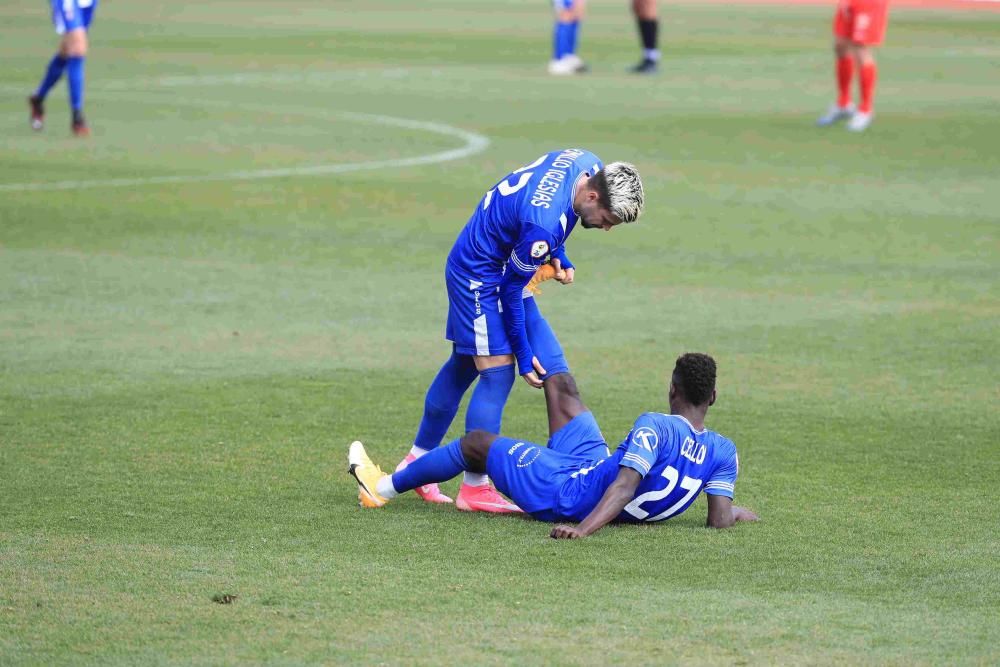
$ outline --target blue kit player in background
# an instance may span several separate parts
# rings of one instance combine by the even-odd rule
[[[707,526],[724,529],[739,521],[757,521],[755,513],[732,504],[739,465],[734,443],[704,426],[706,412],[716,399],[716,364],[709,355],[688,352],[677,359],[669,388],[670,415],[652,412],[641,414],[620,446],[611,454],[591,412],[582,404],[572,376],[565,373],[545,382],[550,438],[547,448],[521,440],[475,431],[431,453],[404,470],[389,477],[370,461],[361,442],[352,443],[349,453],[350,471],[357,481],[363,506],[374,507],[384,505],[397,495],[429,482],[450,478],[462,470],[487,471],[501,489],[535,519],[552,522],[579,522],[576,526],[557,524],[549,535],[555,539],[587,537],[611,522],[640,523],[658,522],[682,514],[703,490],[708,498]]]
[[[577,54],[580,25],[584,16],[585,8],[585,0],[553,0],[553,6],[555,13],[555,22],[553,34],[553,57],[548,66],[548,72],[553,75],[560,76],[579,74],[587,71],[587,66]]]
[[[515,359],[519,373],[531,387],[541,388],[544,379],[570,371],[558,342],[526,287],[540,267],[549,264],[562,284],[572,283],[575,271],[565,252],[564,243],[578,223],[585,228],[606,230],[637,219],[643,207],[643,187],[637,170],[629,163],[615,162],[605,166],[595,154],[582,149],[566,149],[547,153],[503,178],[485,193],[454,244],[446,262],[445,275],[449,304],[445,337],[453,343],[451,353],[427,391],[423,417],[410,451],[396,469],[401,469],[439,446],[453,421],[464,393],[478,377],[466,414],[465,429],[499,432],[503,408],[515,379]],[[460,510],[503,513],[521,511],[498,494],[481,471],[468,471],[455,502]],[[426,502],[451,503],[435,483],[416,489]]]
[[[83,113],[84,89],[84,64],[88,47],[88,32],[98,0],[51,0],[52,20],[56,31],[61,37],[59,50],[51,60],[39,87],[29,98],[31,127],[38,132],[44,128],[44,101],[48,93],[66,71],[68,79],[72,117],[71,130],[76,136],[86,137],[91,134]]]

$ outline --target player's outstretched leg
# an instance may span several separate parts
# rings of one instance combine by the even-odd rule
[[[349,472],[358,483],[360,504],[365,507],[381,507],[401,493],[452,478],[464,471],[484,473],[486,457],[490,446],[497,436],[480,431],[474,431],[421,457],[410,465],[390,476],[384,474],[378,466],[371,461],[360,442],[352,443],[349,450]],[[510,513],[521,512],[518,507],[501,498],[489,511],[496,513]]]
[[[385,476],[379,467],[371,460],[360,441],[355,441],[350,444],[348,455],[349,466],[348,471],[355,479],[359,488],[359,504],[364,507],[374,508],[384,506],[388,500],[377,492],[377,483]]]
[[[546,369],[546,375],[542,378],[544,382],[559,374],[566,373],[570,370],[561,346],[551,327],[542,315],[534,297],[529,295],[523,302],[526,333],[531,346],[542,367]]]
[[[549,425],[549,436],[552,436],[579,415],[588,411],[581,398],[574,377],[567,372],[545,379],[544,388]]]

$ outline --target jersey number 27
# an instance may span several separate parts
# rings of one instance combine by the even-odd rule
[[[637,497],[625,507],[625,511],[637,519],[648,522],[660,521],[674,515],[685,506],[688,501],[700,490],[703,481],[686,476],[679,480],[679,471],[671,466],[666,466],[661,475],[666,478],[668,482],[666,487],[660,490],[647,492]],[[678,485],[678,480],[680,488],[688,491],[682,498],[662,512],[650,518],[649,512],[641,507],[642,503],[657,501],[670,495]]]

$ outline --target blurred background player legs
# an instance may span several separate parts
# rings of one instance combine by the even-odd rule
[[[70,92],[70,103],[72,116],[71,129],[76,136],[88,136],[90,132],[83,114],[84,86],[84,64],[88,48],[88,30],[98,0],[51,0],[52,19],[56,32],[61,36],[59,50],[51,60],[36,92],[29,97],[31,127],[38,132],[44,127],[44,100],[51,89],[66,71]]]
[[[632,0],[632,10],[636,20],[643,51],[643,56],[639,63],[630,69],[633,73],[642,74],[651,74],[657,71],[660,58],[660,52],[658,48],[658,18],[656,0]]]
[[[838,93],[837,101],[816,121],[819,126],[828,126],[847,119],[847,129],[857,132],[864,131],[871,123],[873,116],[873,101],[877,75],[877,68],[872,48],[882,43],[886,29],[888,0],[841,0],[836,13],[834,23],[836,70]],[[860,91],[860,102],[856,109],[852,101],[851,89],[855,70],[858,75]]]
[[[586,71],[587,67],[577,54],[580,25],[584,15],[585,5],[585,0],[553,0],[555,19],[553,34],[553,59],[549,62],[548,70],[550,74],[560,76],[578,74]]]

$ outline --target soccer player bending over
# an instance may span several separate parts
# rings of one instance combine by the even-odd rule
[[[66,70],[69,86],[71,110],[72,114],[71,131],[77,136],[89,136],[90,131],[83,114],[84,86],[84,63],[88,47],[88,32],[98,0],[51,0],[52,20],[56,31],[61,37],[59,50],[50,62],[39,87],[28,99],[30,110],[30,122],[33,129],[40,132],[44,126],[44,99]]]
[[[463,470],[487,472],[499,488],[535,519],[552,522],[579,522],[577,526],[558,524],[550,532],[552,538],[576,538],[591,535],[610,522],[658,522],[683,513],[703,490],[708,498],[707,526],[724,529],[739,521],[757,521],[757,514],[732,504],[739,462],[734,442],[704,427],[706,411],[716,401],[716,364],[709,355],[688,352],[677,359],[669,387],[670,415],[650,412],[639,416],[625,440],[610,454],[593,414],[583,405],[572,376],[567,373],[550,378],[545,384],[550,436],[548,447],[480,431],[472,432],[416,461],[405,469],[388,477],[371,461],[360,442],[350,444],[348,469],[358,483],[361,505],[380,508],[399,494],[427,483],[446,480]]]
[[[569,371],[562,349],[527,288],[541,267],[562,284],[573,283],[575,271],[565,252],[565,242],[578,223],[585,228],[610,230],[620,224],[637,220],[645,200],[640,176],[632,165],[618,161],[605,166],[593,152],[570,148],[547,153],[504,177],[485,193],[451,249],[444,271],[448,300],[446,338],[452,342],[451,353],[427,390],[423,415],[411,449],[396,469],[401,470],[440,445],[455,416],[464,393],[478,379],[467,409],[464,429],[500,433],[502,412],[517,373],[531,386],[539,389],[547,378]],[[504,513],[521,511],[495,491],[482,470],[467,470],[455,504],[460,510]],[[441,493],[436,483],[428,483],[415,490],[427,502],[449,503],[453,500]]]

